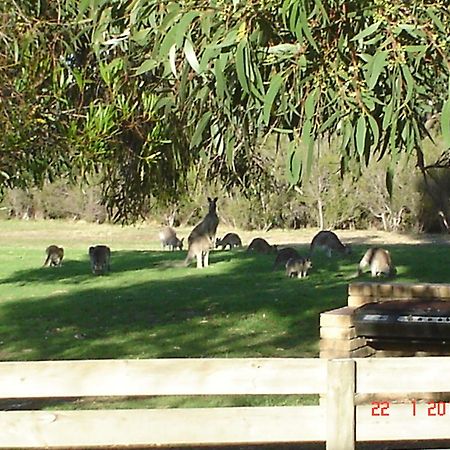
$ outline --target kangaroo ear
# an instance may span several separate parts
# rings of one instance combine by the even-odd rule
[[[209,197],[207,197],[208,202],[211,203],[212,201],[213,200]]]
[[[216,203],[218,199],[218,197],[215,197],[213,200],[214,203]]]

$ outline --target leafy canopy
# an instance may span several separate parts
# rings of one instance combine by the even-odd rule
[[[237,185],[254,189],[263,170],[254,150],[267,135],[276,133],[290,137],[286,152],[286,173],[291,184],[298,184],[308,176],[318,154],[317,143],[326,138],[340,155],[342,172],[354,161],[362,168],[372,158],[390,157],[387,181],[391,186],[393,169],[402,151],[415,156],[420,169],[426,166],[421,142],[428,134],[424,119],[438,112],[445,153],[450,147],[450,87],[449,78],[450,16],[447,1],[326,0],[244,1],[68,0],[60,2],[7,0],[2,7],[1,56],[2,108],[1,177],[6,186],[27,185],[68,172],[73,177],[98,172],[104,176],[104,201],[123,221],[136,219],[150,195],[162,199],[174,198],[186,189],[186,175],[194,167],[204,167],[209,177],[220,176],[226,186]]]

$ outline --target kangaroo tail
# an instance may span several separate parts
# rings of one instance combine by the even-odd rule
[[[43,265],[45,267],[49,266],[50,265],[50,261],[51,259],[50,255],[48,255]]]
[[[186,265],[186,260],[182,260],[184,261],[178,261],[171,264],[170,267],[177,267],[175,268],[187,267],[188,265],[187,263]]]
[[[188,253],[185,259],[180,265],[180,266],[187,267],[188,267],[190,262],[192,259],[192,257],[189,252]]]

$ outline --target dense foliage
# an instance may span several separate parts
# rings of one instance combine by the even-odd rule
[[[283,146],[288,183],[300,186],[309,177],[320,153],[316,143],[326,140],[339,156],[340,171],[360,169],[374,158],[389,157],[386,173],[387,189],[392,191],[392,178],[400,153],[412,154],[421,170],[431,164],[423,153],[422,141],[428,134],[426,118],[437,119],[443,138],[441,165],[447,164],[450,144],[449,58],[450,38],[450,14],[446,0],[431,0],[390,2],[386,0],[227,1],[85,0],[4,0],[0,6],[0,86],[0,180],[5,187],[27,187],[63,175],[88,178],[94,173],[102,176],[103,198],[110,211],[125,221],[137,218],[151,197],[170,202],[186,190],[188,174],[193,170],[210,180],[217,175],[226,189],[237,188],[250,194],[264,188],[267,168],[257,149],[268,135],[288,136],[290,144]]]

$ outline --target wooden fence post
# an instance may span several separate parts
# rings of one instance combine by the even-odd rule
[[[356,369],[356,364],[354,360],[350,359],[337,359],[328,361],[327,370],[327,395],[326,399],[327,419],[326,427],[327,431],[326,450],[354,450],[356,437],[355,410],[356,410],[354,401],[356,380],[355,381]]]

